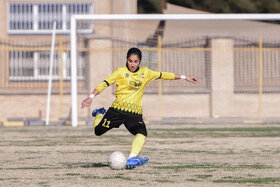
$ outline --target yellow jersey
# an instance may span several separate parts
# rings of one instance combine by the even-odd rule
[[[100,84],[96,88],[100,93],[106,88],[114,84],[117,86],[116,93],[115,91],[116,100],[113,102],[112,107],[117,110],[132,114],[142,115],[143,111],[142,102],[142,98],[146,87],[148,83],[154,80],[158,79],[173,80],[175,79],[175,73],[161,72],[153,71],[146,67],[139,68],[134,72],[129,71],[128,67],[124,66],[116,69],[115,71]]]

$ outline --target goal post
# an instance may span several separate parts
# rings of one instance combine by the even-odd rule
[[[113,14],[98,14],[96,15],[73,15],[71,18],[71,54],[71,102],[71,116],[72,126],[75,127],[78,125],[78,111],[79,105],[78,101],[77,74],[77,64],[78,50],[77,35],[78,33],[77,24],[81,22],[90,22],[92,23],[98,21],[135,21],[146,20],[150,21],[153,20],[162,21],[160,20],[169,21],[193,21],[197,20],[212,21],[229,20],[252,21],[271,21],[271,22],[280,20],[280,14]],[[210,117],[215,117],[219,116],[215,114],[215,111],[210,111],[213,109],[209,109]],[[212,51],[211,58],[215,57],[215,52],[213,49],[209,49]],[[217,45],[218,48],[220,44],[218,43],[212,43],[212,45]],[[208,105],[212,105],[214,101],[210,101]],[[209,88],[213,90],[213,86],[209,86],[212,88]],[[264,50],[262,45],[261,47],[263,51]],[[211,76],[211,81],[214,78]],[[211,96],[208,97],[213,97],[213,92]],[[277,66],[278,68],[278,62],[276,62]],[[263,71],[262,69],[257,71]],[[211,71],[211,75],[214,74]],[[235,117],[235,114],[231,115]],[[232,116],[230,115],[224,115],[227,116]],[[262,102],[261,100],[257,102]]]
[[[71,49],[71,123],[73,127],[77,127],[78,123],[77,102],[77,70],[73,67],[77,67],[77,56],[76,31],[76,21],[79,20],[75,17],[77,16],[72,16],[71,19],[71,31],[70,35]]]

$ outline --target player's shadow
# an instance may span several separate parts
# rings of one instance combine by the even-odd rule
[[[80,165],[80,167],[85,168],[97,168],[108,167],[108,163],[89,163],[91,164],[86,164]]]

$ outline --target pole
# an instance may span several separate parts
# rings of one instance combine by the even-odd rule
[[[157,49],[158,53],[158,71],[161,72],[162,72],[162,38],[159,34],[158,39],[158,51]],[[163,115],[162,102],[162,81],[163,80],[159,79],[158,91],[159,103],[159,116],[161,120]]]
[[[61,36],[59,39],[59,55],[60,69],[59,67],[60,73],[59,88],[60,102],[59,109],[60,115],[58,116],[62,117],[63,115],[63,41]]]
[[[54,55],[55,38],[56,34],[56,21],[54,21],[53,24],[52,39],[50,55],[50,62],[49,73],[48,90],[47,101],[46,118],[46,125],[49,125],[50,106],[51,96],[52,80],[53,65]]]
[[[260,35],[259,40],[259,117],[262,118],[263,116],[263,46],[262,35]]]
[[[73,127],[77,127],[78,123],[78,119],[77,104],[77,68],[76,70],[77,64],[77,57],[76,34],[76,20],[74,16],[72,16],[71,19],[71,88],[72,104],[72,108],[71,117],[72,125]]]

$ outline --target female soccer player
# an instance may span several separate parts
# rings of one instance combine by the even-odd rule
[[[91,104],[94,97],[102,92],[104,89],[113,84],[117,85],[117,89],[115,93],[116,99],[107,111],[103,108],[93,110],[92,115],[95,117],[94,126],[95,135],[99,136],[113,128],[117,128],[122,124],[124,124],[128,131],[136,137],[133,140],[129,157],[127,161],[127,168],[132,168],[143,165],[148,162],[148,158],[142,158],[138,156],[144,144],[147,133],[146,127],[142,115],[142,99],[145,88],[149,82],[157,79],[174,80],[181,79],[186,80],[195,84],[197,83],[197,79],[192,76],[188,76],[165,72],[159,72],[151,70],[146,67],[139,67],[141,61],[142,55],[141,51],[137,48],[130,48],[127,53],[127,61],[125,66],[117,69],[113,73],[94,89],[94,91],[85,99],[81,102],[81,108],[87,107]]]

